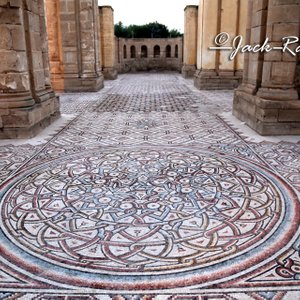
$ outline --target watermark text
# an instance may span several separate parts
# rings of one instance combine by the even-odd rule
[[[245,52],[254,53],[266,53],[277,50],[281,51],[284,53],[288,53],[295,57],[300,52],[299,37],[295,36],[288,36],[282,38],[282,46],[278,47],[272,46],[270,44],[269,38],[266,38],[264,42],[261,44],[254,45],[244,44],[244,38],[240,35],[236,36],[232,41],[231,46],[224,46],[229,42],[230,38],[229,33],[223,32],[216,36],[214,41],[216,46],[208,48],[211,50],[226,50],[231,51],[229,58],[231,61],[236,57],[238,53],[247,53]]]

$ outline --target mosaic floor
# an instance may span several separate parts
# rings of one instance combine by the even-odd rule
[[[233,93],[229,91],[197,91],[191,82],[174,73],[122,75],[115,81],[106,82],[105,88],[98,93],[68,94],[61,95],[61,109],[64,122],[56,124],[33,140],[0,142],[0,211],[0,299],[45,300],[59,299],[167,300],[211,300],[215,299],[246,300],[300,300],[300,137],[263,138],[250,131],[243,131],[244,125],[230,117]]]

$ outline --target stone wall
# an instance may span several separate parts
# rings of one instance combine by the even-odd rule
[[[101,72],[100,55],[100,39],[99,16],[97,0],[45,0],[47,15],[47,22],[49,41],[50,63],[51,77],[54,89],[58,91],[78,92],[79,91],[96,91],[103,87],[103,76]]]
[[[217,35],[222,32],[228,33],[230,37],[228,43],[222,46],[230,46],[234,37],[238,35],[245,37],[247,14],[247,1],[243,0],[200,0],[198,10],[197,57],[197,69],[194,80],[196,87],[200,89],[232,89],[237,87],[241,83],[243,70],[243,54],[238,54],[234,60],[229,60],[229,51],[217,51],[211,50],[208,48],[215,45],[214,40]]]
[[[59,102],[51,87],[49,68],[48,54],[47,35],[45,23],[44,4],[43,0],[22,1],[20,0],[2,0],[0,3],[0,55],[1,59],[0,68],[0,138],[24,138],[33,136],[59,116]]]
[[[132,39],[116,38],[116,60],[119,73],[156,70],[164,70],[181,71],[183,56],[183,39],[181,38],[165,38],[157,39],[159,38],[147,39]]]
[[[243,83],[235,93],[233,112],[236,117],[245,122],[252,128],[262,135],[296,134],[300,134],[300,111],[299,88],[299,56],[292,56],[289,52],[285,52],[274,50],[268,53],[248,53],[245,57],[245,67]],[[293,36],[299,37],[300,19],[300,4],[298,0],[285,1],[281,0],[263,0],[259,1],[253,0],[249,0],[247,32],[247,44],[255,45],[263,43],[267,37],[271,46],[283,46],[282,37]]]

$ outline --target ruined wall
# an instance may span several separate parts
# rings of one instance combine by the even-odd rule
[[[185,78],[193,77],[196,70],[197,58],[197,44],[198,22],[198,6],[186,6],[184,13],[184,41],[183,58],[183,62],[182,73]]]
[[[268,53],[248,53],[245,57],[245,69],[243,83],[235,93],[233,109],[233,114],[259,133],[263,135],[296,134],[300,134],[300,116],[299,83],[299,56],[294,56],[287,52],[273,50]],[[294,36],[299,37],[300,19],[300,5],[299,1],[269,1],[265,0],[257,1],[249,0],[247,31],[247,39],[246,43],[253,45],[262,44],[268,36],[270,46],[283,46],[282,37]],[[295,45],[290,47],[295,50]]]
[[[24,138],[33,136],[59,116],[59,102],[52,89],[50,80],[48,54],[47,35],[45,24],[44,0],[26,1],[4,0],[0,2],[0,55],[1,59],[0,70],[0,138]]]
[[[235,88],[241,83],[243,70],[243,54],[237,55],[235,59],[229,61],[229,55],[228,51],[217,51],[211,50],[208,48],[215,45],[214,40],[217,35],[222,32],[228,33],[230,37],[228,43],[222,46],[231,46],[233,38],[238,35],[245,37],[247,16],[247,6],[248,2],[243,0],[199,0],[198,12],[197,67],[194,80],[196,87],[200,89],[231,89]]]
[[[100,57],[100,39],[99,16],[97,0],[46,0],[47,24],[49,39],[49,45],[51,73],[51,79],[55,90],[72,92],[83,91],[96,91],[103,87],[103,76],[101,72]]]
[[[116,59],[119,73],[130,72],[157,70],[164,70],[181,71],[183,56],[183,41],[181,37],[179,38],[172,38],[134,39],[126,39],[122,38],[116,39],[116,46],[117,52]]]

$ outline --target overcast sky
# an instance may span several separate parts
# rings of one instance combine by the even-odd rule
[[[98,0],[99,5],[109,5],[113,7],[114,11],[114,19],[115,23],[121,21],[125,25],[135,24],[139,25],[148,23],[156,21],[165,25],[170,29],[176,29],[183,32],[184,20],[184,9],[186,5],[198,5],[200,0]]]

